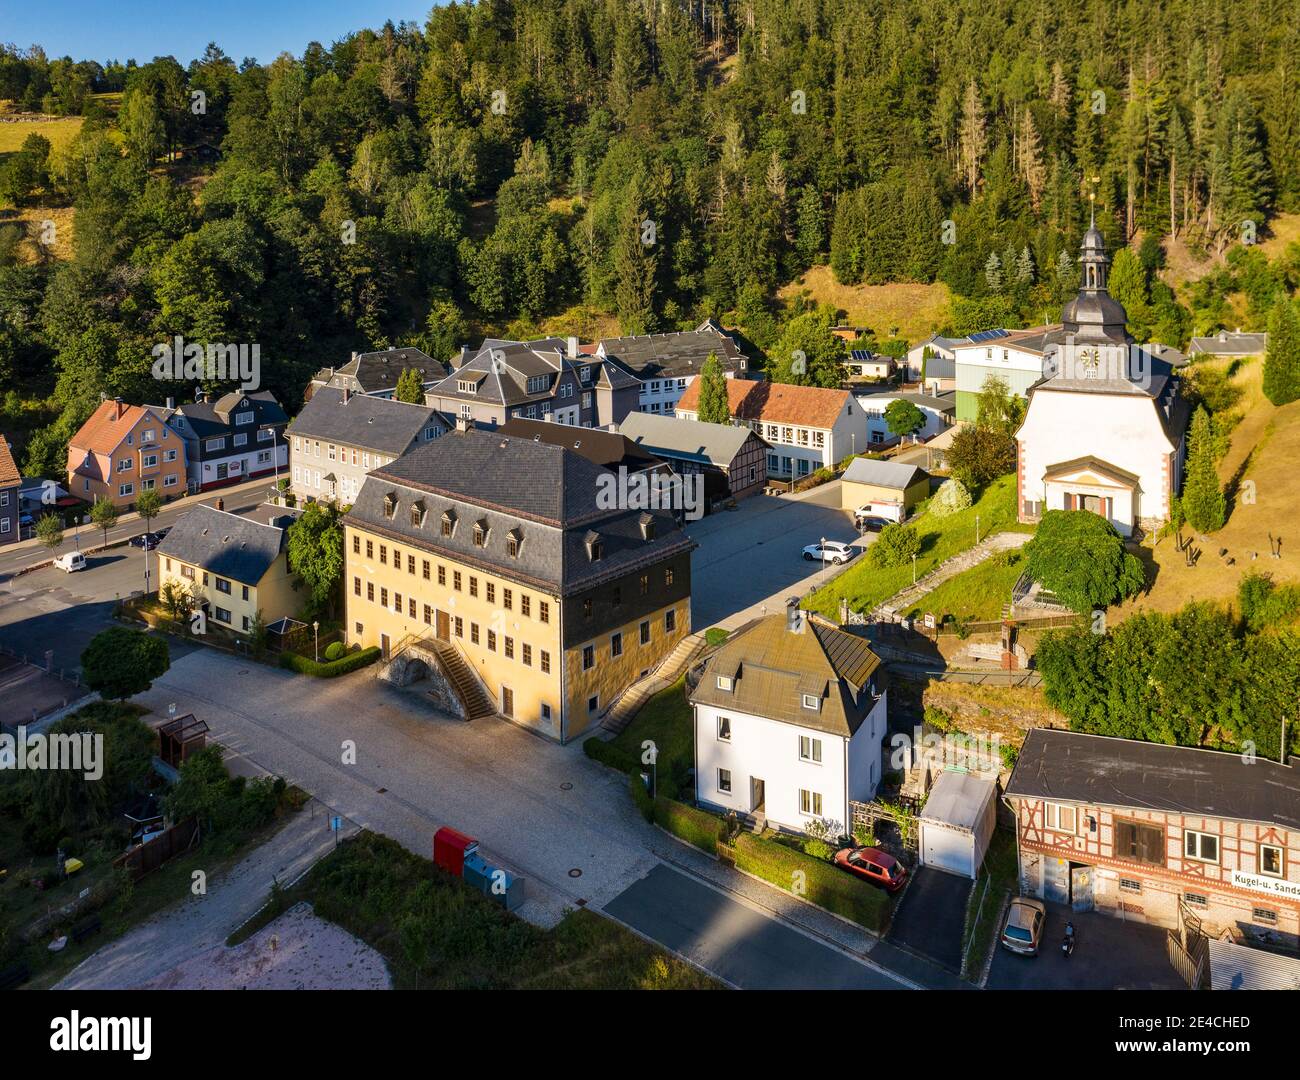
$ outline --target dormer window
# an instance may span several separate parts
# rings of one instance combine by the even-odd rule
[[[641,536],[644,541],[649,541],[655,538],[655,527],[656,523],[654,517],[647,513],[642,513],[638,520]]]
[[[416,528],[422,527],[426,514],[426,508],[422,501],[417,500],[413,502],[410,508],[410,521],[411,527]]]
[[[477,382],[470,380],[458,380],[457,384],[458,392],[469,394],[476,394],[477,390]]]
[[[579,371],[579,378],[581,382],[585,384],[590,382],[591,378],[591,365],[583,365]]]
[[[518,558],[523,539],[521,529],[515,528],[510,531],[507,535],[507,554],[513,558]]]
[[[473,535],[473,542],[475,546],[481,547],[485,547],[490,529],[489,524],[486,519],[480,519],[474,524]]]
[[[397,507],[397,497],[395,493],[390,492],[384,496],[383,505],[384,516],[390,520],[394,518]]]
[[[818,712],[820,708],[820,699],[816,694],[805,693],[801,695],[803,708]]]
[[[594,562],[599,561],[603,556],[603,540],[599,535],[593,531],[589,531],[586,535],[585,540],[589,561]]]
[[[453,536],[457,520],[457,516],[454,510],[449,509],[442,515],[440,532],[441,536],[449,538]]]
[[[529,376],[527,384],[527,390],[529,394],[544,393],[549,389],[550,381],[550,375],[541,375],[539,376]]]
[[[719,690],[730,693],[734,690],[734,677],[720,675],[716,677],[716,685]]]

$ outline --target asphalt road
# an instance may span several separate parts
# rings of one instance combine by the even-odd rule
[[[685,956],[740,989],[847,989],[898,990],[906,987],[875,968],[757,912],[716,889],[660,863],[603,908],[606,913]]]
[[[78,529],[66,529],[62,543],[53,549],[31,543],[0,548],[0,582],[27,567],[48,561],[52,556],[75,550],[102,546],[106,535],[93,525],[83,525]],[[215,491],[198,499],[188,499],[165,505],[160,514],[151,520],[150,529],[155,531],[173,524],[177,518],[196,503],[215,505],[218,499],[223,499],[225,508],[233,512],[258,505],[273,486],[273,480],[262,479]],[[108,531],[107,538],[110,543],[136,536],[146,531],[143,521],[133,515]]]

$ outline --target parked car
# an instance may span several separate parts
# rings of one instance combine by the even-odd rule
[[[1046,916],[1046,908],[1042,902],[1032,898],[1018,897],[1011,901],[1001,936],[1001,944],[1011,952],[1021,955],[1037,956]]]
[[[890,893],[895,893],[903,887],[907,878],[907,869],[896,858],[874,847],[843,848],[835,854],[834,859],[836,865],[866,880],[883,887]]]
[[[859,508],[855,513],[855,523],[860,532],[879,532],[886,526],[893,523],[890,519],[871,513],[865,508]]]
[[[69,573],[87,568],[84,554],[79,551],[72,551],[55,558],[52,565]]]
[[[858,550],[845,543],[833,541],[827,541],[822,544],[811,544],[802,549],[803,559],[810,561],[818,559],[824,562],[828,561],[837,564],[841,564],[854,557]]]

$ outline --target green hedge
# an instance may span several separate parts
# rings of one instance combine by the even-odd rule
[[[874,886],[858,880],[831,864],[777,843],[741,832],[735,839],[736,867],[793,894],[796,870],[804,873],[802,898],[876,932],[882,932],[886,926],[890,906],[887,894]]]
[[[640,768],[638,761],[629,753],[610,742],[603,740],[597,736],[591,736],[583,742],[584,753],[590,758],[623,772],[632,773],[638,772]]]
[[[710,855],[716,855],[718,842],[724,826],[722,820],[714,815],[660,795],[654,802],[654,821],[668,831]]]
[[[655,819],[655,804],[639,772],[632,772],[629,777],[629,788],[633,801],[646,821],[653,824]]]
[[[347,655],[341,659],[329,662],[318,662],[294,653],[282,653],[280,662],[281,666],[299,673],[328,678],[342,675],[374,662],[380,658],[381,650],[377,645]]]

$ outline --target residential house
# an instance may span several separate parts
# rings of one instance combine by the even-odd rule
[[[670,464],[674,472],[684,476],[703,474],[706,505],[728,498],[739,499],[761,492],[766,484],[766,455],[770,445],[748,427],[709,423],[641,412],[629,415],[620,425],[621,433],[655,457]]]
[[[1018,520],[1031,523],[1052,509],[1083,509],[1103,515],[1125,537],[1159,528],[1169,518],[1172,500],[1181,488],[1190,406],[1181,393],[1178,370],[1163,355],[1135,344],[1126,329],[1126,310],[1107,291],[1107,260],[1101,233],[1093,226],[1084,236],[1081,260],[1084,276],[1078,296],[1065,305],[1061,332],[1049,340],[1040,377],[1030,386],[1027,413],[1018,433]]]
[[[935,333],[908,349],[904,362],[904,377],[907,382],[922,383],[929,391],[955,389],[955,385],[931,387],[932,381],[955,380],[956,346],[970,344],[969,337],[951,338]]]
[[[287,470],[288,448],[283,436],[289,418],[271,392],[232,391],[211,402],[201,390],[194,403],[172,408],[169,400],[167,423],[185,443],[188,491],[192,493],[210,490]]]
[[[1264,332],[1256,333],[1243,333],[1240,329],[1230,332],[1222,329],[1212,336],[1192,336],[1189,352],[1190,357],[1213,357],[1236,358],[1261,357],[1267,352],[1268,334]]]
[[[20,537],[19,521],[21,512],[20,495],[22,480],[21,475],[14,461],[10,447],[4,436],[0,433],[0,546],[17,541]]]
[[[867,349],[852,349],[848,359],[844,362],[850,381],[859,381],[882,382],[892,378],[897,369],[897,362],[893,356],[874,353]]]
[[[385,465],[416,446],[438,438],[448,430],[447,422],[432,406],[408,403],[373,395],[358,394],[346,388],[319,387],[287,428],[286,440],[290,448],[289,487],[298,502],[333,501],[345,506],[354,501],[368,472]]]
[[[841,478],[842,508],[848,510],[862,509],[865,513],[901,522],[906,518],[917,504],[928,498],[930,491],[930,477],[926,471],[915,465],[857,457],[850,464]]]
[[[418,447],[370,474],[345,519],[344,582],[348,643],[381,647],[389,659],[433,652],[454,669],[467,668],[499,714],[560,742],[589,732],[630,685],[655,668],[690,631],[690,553],[694,546],[667,511],[607,508],[598,497],[608,471],[569,447],[470,427]]]
[[[882,743],[887,727],[887,692],[879,681],[880,661],[863,639],[792,608],[787,614],[768,616],[712,654],[691,697],[695,753],[695,796],[698,802],[791,831],[804,831],[814,819],[831,819],[845,832],[852,822],[850,801],[869,802],[875,797],[882,773]]]
[[[449,367],[414,347],[406,346],[363,353],[353,352],[350,361],[337,368],[331,367],[322,369],[316,373],[305,391],[304,398],[308,401],[321,386],[385,398],[393,397],[401,373],[408,368],[417,370],[423,388],[427,390],[447,376]]]
[[[120,398],[102,402],[69,442],[67,462],[68,488],[71,494],[89,503],[102,499],[110,501],[120,510],[131,510],[141,491],[155,491],[166,500],[186,494],[186,444],[168,425],[169,409],[151,406],[126,405]]]
[[[476,353],[465,348],[454,371],[427,391],[425,401],[448,416],[490,430],[514,418],[545,420],[578,427],[609,427],[636,410],[640,384],[638,379],[609,358],[582,354],[576,336],[565,341],[556,337],[528,342],[486,339]]]
[[[955,394],[938,395],[898,392],[869,394],[857,394],[856,399],[863,412],[870,446],[879,446],[897,442],[899,437],[890,432],[884,413],[889,405],[898,400],[907,401],[917,406],[925,418],[924,425],[912,435],[915,440],[926,441],[952,425],[956,410]]]
[[[1043,376],[1044,360],[1051,346],[1063,336],[1060,323],[1023,330],[992,329],[973,334],[962,342],[954,345],[957,419],[972,422],[977,418],[979,396],[990,376],[995,376],[1005,383],[1012,393],[1025,397],[1030,387]]]
[[[603,339],[590,350],[595,356],[614,358],[640,381],[637,411],[671,416],[685,389],[697,378],[710,354],[717,357],[726,378],[749,378],[749,362],[732,335],[726,332],[716,320],[709,318],[692,331],[651,334]]]
[[[171,583],[183,589],[204,612],[208,625],[239,635],[249,635],[260,612],[264,625],[298,613],[306,597],[295,588],[296,580],[287,555],[287,530],[296,512],[266,503],[244,514],[234,514],[201,504],[187,511],[172,525],[157,550],[160,573],[160,595]]]
[[[1288,765],[1239,754],[1048,729],[1033,729],[1026,738],[1004,796],[1017,818],[1020,889],[1023,894],[1174,929],[1190,914],[1210,937],[1221,934],[1296,948],[1300,945],[1300,770],[1294,757]]]
[[[865,419],[849,391],[752,380],[728,380],[727,385],[729,411],[734,425],[749,427],[769,443],[767,475],[786,480],[798,480],[823,467],[830,467],[867,446]],[[698,420],[699,383],[689,386],[677,406],[676,415],[682,419]]]

